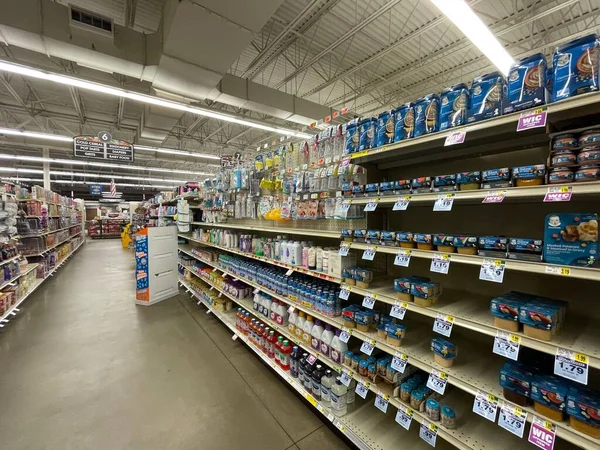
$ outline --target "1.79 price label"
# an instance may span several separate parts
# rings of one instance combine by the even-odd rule
[[[561,348],[557,348],[557,351],[555,357],[554,374],[582,384],[587,385],[588,379],[589,358],[585,355]]]

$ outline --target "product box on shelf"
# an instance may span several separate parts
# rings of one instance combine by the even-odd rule
[[[566,411],[569,416],[570,425],[577,430],[596,438],[600,438],[600,392],[583,387],[571,385],[567,395]]]
[[[461,83],[445,89],[444,89],[440,96],[440,104],[439,127],[440,131],[466,124],[467,119],[467,114],[469,102],[469,92],[466,84]]]
[[[505,114],[543,105],[547,102],[549,97],[545,75],[546,73],[546,61],[543,54],[539,53],[529,56],[513,63],[510,68],[506,86],[506,94],[503,112]]]
[[[508,244],[508,255],[509,259],[513,259],[520,260],[538,262],[542,261],[542,257],[543,241],[539,239],[515,238],[510,238]]]
[[[414,107],[415,115],[415,129],[414,136],[416,137],[435,132],[439,130],[439,117],[440,101],[437,94],[430,94],[417,100]]]
[[[546,417],[559,421],[563,421],[563,413],[566,408],[566,401],[569,387],[569,383],[564,379],[551,375],[535,375],[531,385],[531,398],[534,402],[535,410]]]
[[[553,213],[546,216],[545,225],[543,257],[547,263],[589,267],[597,266],[598,258],[598,217],[596,213]]]
[[[356,265],[356,257],[354,253],[350,253],[346,256],[341,256],[338,252],[332,251],[329,254],[329,268],[328,275],[340,278],[342,277],[343,269],[349,267]]]
[[[599,89],[598,71],[599,67],[598,61],[600,46],[597,35],[592,34],[561,45],[555,51],[553,57],[553,71],[552,100],[553,102],[584,93],[595,91]]]
[[[470,123],[494,117],[501,115],[504,87],[504,79],[499,72],[495,72],[478,77],[473,80],[470,90],[470,102],[468,122]]]
[[[504,397],[508,400],[521,406],[526,405],[530,403],[531,385],[533,381],[533,373],[519,363],[506,362],[500,372],[499,382],[503,390]]]
[[[485,189],[504,188],[512,186],[511,173],[510,168],[506,167],[505,168],[491,169],[481,171],[481,182],[482,180],[481,188]]]
[[[415,117],[414,104],[410,102],[400,106],[393,111],[395,124],[394,142],[399,142],[403,140],[411,138],[415,136],[414,132],[415,124]]]
[[[395,120],[393,112],[389,110],[380,113],[377,120],[376,135],[376,147],[379,147],[388,144],[392,143],[394,140],[395,124]]]

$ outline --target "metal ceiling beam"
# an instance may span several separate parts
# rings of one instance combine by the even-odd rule
[[[226,144],[230,144],[231,142],[236,140],[243,136],[249,132],[251,131],[251,129],[247,129],[243,131],[235,136],[234,136],[230,138],[226,141]]]
[[[125,27],[133,29],[134,26],[138,0],[125,0],[124,11],[124,18],[123,22]]]
[[[311,59],[282,80],[282,81],[275,86],[275,89],[279,89],[298,75],[308,69],[319,60],[347,40],[359,32],[382,15],[401,2],[403,0],[392,0],[387,2],[370,16],[366,20],[362,21],[331,44]]]
[[[122,120],[123,120],[124,108],[124,101],[125,101],[124,97],[120,97],[119,100],[117,111],[117,117],[116,128],[117,130],[121,130]]]
[[[469,50],[475,46],[467,40],[463,39],[447,47],[437,50],[444,55],[436,55],[436,52],[432,53],[421,59],[424,63],[419,65],[417,60],[409,63],[403,68],[387,76],[386,80],[377,79],[360,87],[359,89],[372,91],[394,83],[399,78],[406,77],[413,73],[422,71],[425,68],[435,64],[442,60],[455,55],[463,51]],[[528,17],[527,16],[541,8],[537,8],[534,10],[527,10],[505,19],[489,28],[497,36],[501,36],[512,32],[521,27],[579,1],[580,0],[566,0],[554,7],[546,9]],[[339,97],[326,104],[329,106],[336,106],[351,103],[361,97],[363,93],[349,98]],[[516,23],[501,30],[496,29],[508,23],[516,20]],[[535,4],[535,7],[549,3],[551,1],[541,1]]]
[[[71,98],[73,102],[76,111],[79,117],[80,122],[82,125],[85,121],[85,118],[82,105],[81,102],[79,92],[77,89],[72,86],[68,86]]]
[[[5,87],[11,95],[21,106],[27,113],[28,115],[32,117],[35,122],[41,129],[45,131],[46,127],[38,120],[35,113],[31,110],[27,106],[24,101],[18,94],[6,79],[4,76],[0,76],[0,81]]]

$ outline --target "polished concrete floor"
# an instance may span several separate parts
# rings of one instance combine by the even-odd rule
[[[79,252],[34,294],[25,303],[19,316],[0,333],[0,448],[14,450],[51,449],[204,449],[335,450],[349,448],[320,419],[306,403],[294,393],[241,342],[230,340],[231,332],[184,295],[150,307],[136,307],[134,303],[133,258],[129,251],[121,249],[119,241],[89,241]]]

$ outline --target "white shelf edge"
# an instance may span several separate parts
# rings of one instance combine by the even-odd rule
[[[63,244],[73,238],[81,234],[82,234],[83,230],[82,230],[77,233],[70,236],[66,239],[48,248],[41,252],[34,254],[32,254],[22,255],[27,258],[30,257],[36,257],[41,256],[59,246]]]
[[[259,231],[284,234],[303,235],[309,235],[318,233],[319,237],[330,238],[339,238],[342,233],[335,231],[327,231],[315,229],[299,229],[283,227],[272,227],[264,226],[266,227],[226,223],[191,222],[191,224],[200,226],[225,228],[249,230],[250,231]]]
[[[61,231],[67,230],[74,227],[79,226],[84,224],[79,223],[79,224],[70,225],[70,226],[58,229],[37,234],[18,235],[20,239],[38,237],[49,235]]]

